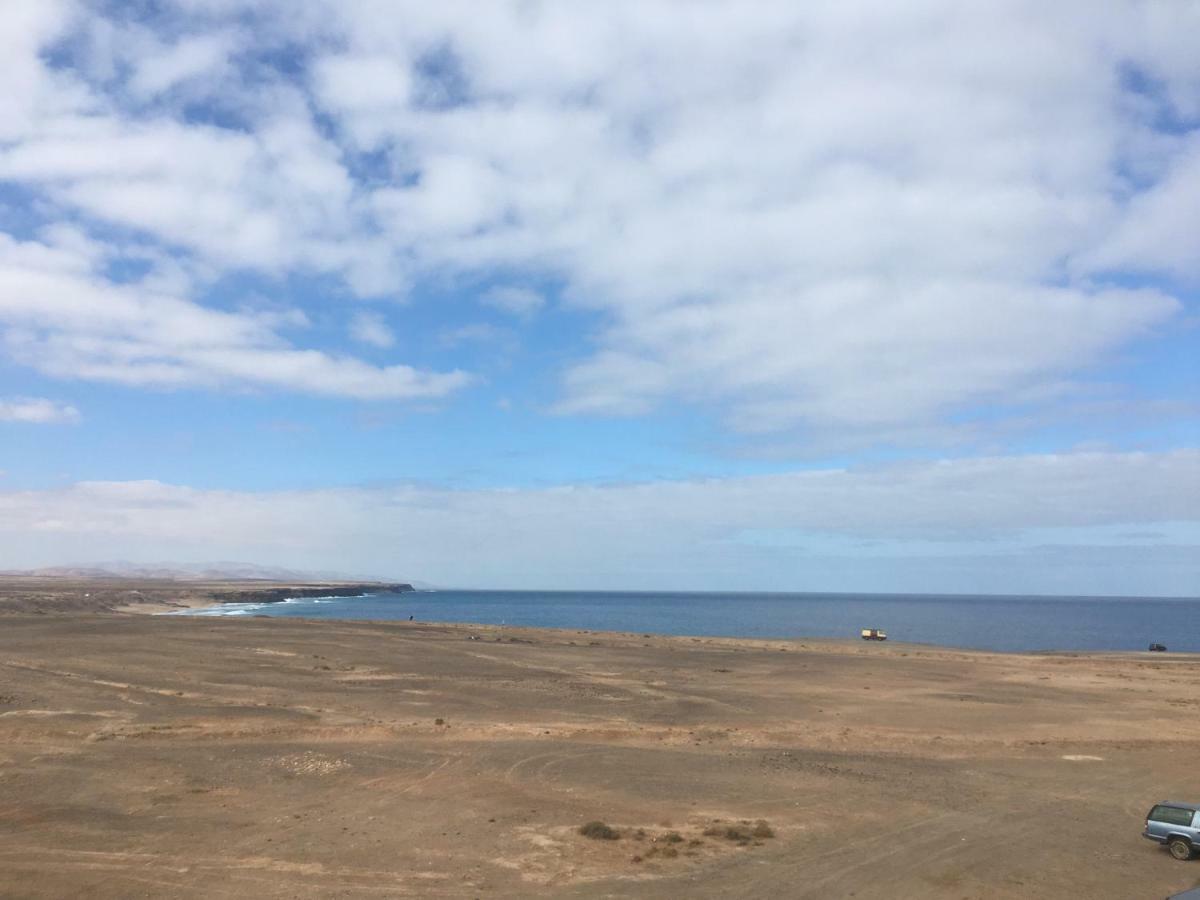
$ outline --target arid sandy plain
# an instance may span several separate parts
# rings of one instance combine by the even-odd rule
[[[1157,799],[1200,799],[1200,660],[1188,655],[1007,655],[863,642],[721,640],[414,623],[363,623],[256,618],[189,618],[94,612],[138,588],[72,584],[31,600],[29,584],[0,588],[0,896],[7,898],[208,897],[444,897],[1157,898],[1200,882],[1200,861],[1178,862],[1139,836],[1145,812]],[[620,833],[616,840],[585,838],[578,828],[596,820]],[[161,584],[142,593],[148,610],[173,592]],[[191,603],[204,592],[175,589]]]

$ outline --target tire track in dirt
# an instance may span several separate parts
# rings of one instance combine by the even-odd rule
[[[1025,815],[1019,811],[997,817],[986,817],[957,812],[940,813],[898,826],[880,826],[878,840],[870,841],[865,848],[861,837],[848,845],[815,854],[777,854],[772,863],[771,883],[777,884],[782,869],[799,888],[793,896],[799,900],[824,900],[832,896],[872,897],[875,889],[890,891],[892,883],[913,880],[936,873],[941,865],[953,859],[963,871],[970,871],[974,864],[1019,841],[1024,835]],[[928,896],[935,896],[936,887],[930,882]]]
[[[543,773],[551,766],[594,755],[594,751],[589,751],[552,752],[532,754],[522,758],[507,768],[501,777],[505,783],[514,784],[527,777],[522,770],[536,761],[542,761],[532,777],[536,777],[536,773]]]
[[[456,755],[445,758],[439,763],[433,766],[423,775],[413,780],[409,780],[404,776],[381,776],[360,782],[360,786],[379,789],[386,788],[390,782],[404,780],[405,786],[392,790],[392,795],[403,795],[414,791],[432,781],[446,769],[461,762],[461,758]]]
[[[368,719],[310,705],[269,703],[244,700],[232,700],[222,696],[191,691],[159,688],[134,683],[97,678],[89,675],[25,663],[8,659],[0,661],[0,666],[47,676],[61,678],[118,690],[167,697],[174,700],[184,700],[233,709],[248,709],[278,712],[293,712],[318,717],[336,716],[344,720],[343,725],[369,725]]]

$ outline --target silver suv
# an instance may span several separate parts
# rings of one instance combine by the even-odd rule
[[[1200,848],[1200,805],[1170,801],[1165,801],[1154,806],[1147,815],[1143,837],[1166,845],[1172,856],[1180,860],[1187,860],[1192,856],[1194,849]]]

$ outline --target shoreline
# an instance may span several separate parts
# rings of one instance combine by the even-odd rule
[[[72,615],[94,613],[127,616],[155,615],[182,618],[226,619],[275,618],[323,622],[401,622],[405,619],[363,619],[348,617],[273,616],[261,608],[222,614],[222,608],[239,604],[270,605],[292,601],[351,598],[381,593],[413,594],[415,601],[424,594],[405,583],[387,582],[286,583],[255,581],[198,582],[143,579],[76,579],[60,577],[25,578],[0,576],[0,616],[24,612],[40,614]],[[809,636],[793,633],[773,635],[703,634],[675,635],[617,628],[606,631],[571,626],[515,626],[466,621],[445,621],[431,618],[420,621],[441,623],[448,627],[552,630],[564,633],[681,637],[690,640],[710,639],[803,642],[847,641],[859,647],[855,634]],[[1016,654],[1089,654],[1126,655],[1136,658],[1195,658],[1199,650],[1175,650],[1150,656],[1142,648],[990,648],[948,643],[901,641],[895,637],[877,646],[942,649],[965,652]]]
[[[151,615],[188,619],[243,621],[250,619],[340,626],[361,626],[387,628],[427,628],[478,635],[478,639],[487,643],[519,642],[586,637],[646,646],[646,641],[677,642],[684,646],[706,645],[774,650],[837,648],[841,651],[885,656],[891,652],[906,656],[923,653],[955,653],[982,656],[1013,657],[1106,658],[1143,660],[1148,662],[1200,660],[1200,653],[1191,651],[1148,652],[1144,650],[1064,649],[1003,650],[890,639],[884,642],[864,641],[858,638],[796,635],[777,637],[664,633],[598,629],[582,629],[565,626],[535,626],[440,620],[422,620],[287,616],[251,613],[201,616],[178,610],[168,610]],[[133,614],[143,614],[145,610],[138,608]],[[566,641],[570,646],[578,645],[578,641]],[[221,606],[210,606],[203,609],[217,609]]]
[[[113,612],[135,614],[172,615],[201,614],[208,611],[243,605],[261,608],[277,604],[284,604],[305,599],[316,601],[365,597],[372,596],[375,592],[348,594],[332,594],[320,593],[309,597],[301,596],[282,596],[275,599],[244,599],[240,597],[214,603],[200,599],[178,603],[136,604],[113,608]],[[238,615],[240,612],[230,612],[230,616]]]

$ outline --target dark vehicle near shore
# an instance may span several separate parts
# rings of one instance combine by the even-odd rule
[[[1143,837],[1165,845],[1173,857],[1179,860],[1189,860],[1200,845],[1200,804],[1165,801],[1154,806],[1146,816]]]
[[[880,629],[861,629],[861,637],[863,640],[882,641],[888,640],[886,632]]]
[[[1164,644],[1158,643],[1151,643],[1148,648],[1149,652],[1166,652],[1167,648]]]

